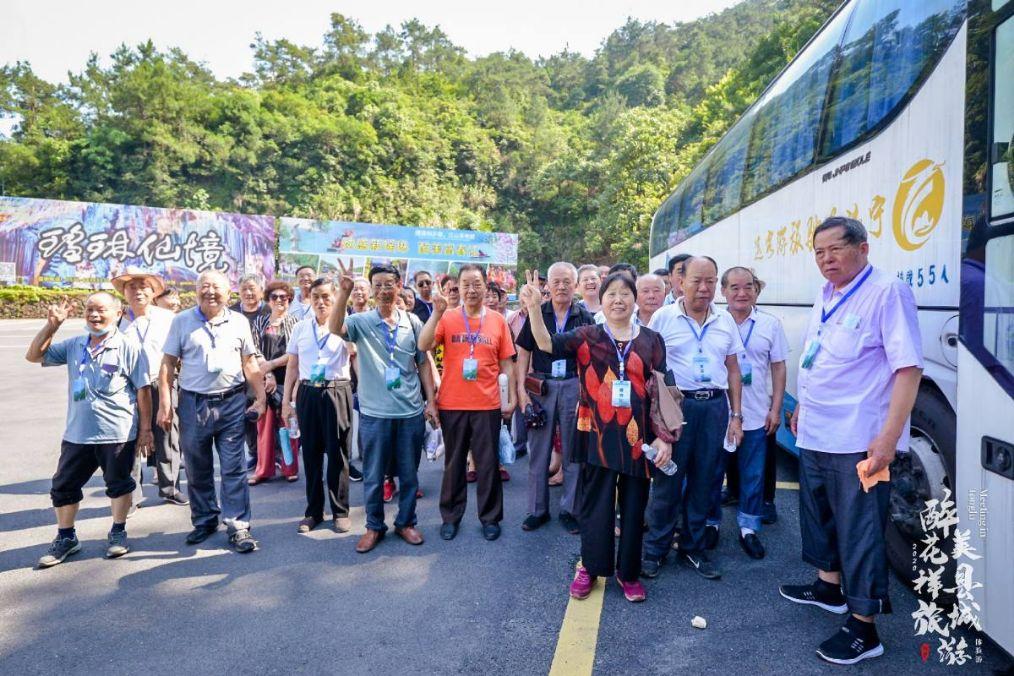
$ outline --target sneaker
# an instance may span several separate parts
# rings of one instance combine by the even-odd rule
[[[570,512],[562,511],[559,515],[560,522],[567,532],[575,535],[580,533],[580,527],[578,521]]]
[[[708,525],[705,527],[704,538],[704,548],[707,550],[716,550],[719,540],[719,526]]]
[[[841,665],[851,665],[865,659],[883,655],[884,649],[878,637],[875,626],[871,623],[865,623],[851,616],[835,635],[823,642],[817,650],[817,655],[826,661]]]
[[[511,478],[510,474],[506,468],[501,467],[499,470],[500,477],[502,482],[509,482]]]
[[[524,531],[533,531],[539,528],[550,520],[550,515],[548,513],[538,516],[530,514],[526,516],[521,526]]]
[[[493,541],[499,538],[501,534],[501,529],[499,525],[495,523],[492,523],[483,525],[482,530],[483,537],[488,541]]]
[[[252,536],[249,530],[245,529],[235,531],[230,537],[229,541],[237,553],[248,553],[254,551],[257,547],[258,543]]]
[[[740,533],[739,540],[741,547],[750,558],[757,559],[763,559],[766,553],[762,543],[759,538],[755,533],[749,533],[744,536]]]
[[[658,560],[646,557],[642,560],[641,567],[641,576],[650,579],[656,578],[659,574],[660,568],[664,560]]]
[[[335,517],[333,520],[333,526],[338,533],[345,533],[350,531],[352,527],[351,519],[348,517]]]
[[[442,523],[440,530],[440,535],[442,539],[448,541],[452,540],[456,537],[459,527],[457,523]]]
[[[625,597],[630,602],[635,603],[644,601],[646,597],[646,592],[641,582],[637,580],[631,582],[623,581],[617,576],[615,579],[622,589]]]
[[[473,470],[468,470],[466,473],[466,483],[475,483],[477,480],[477,471]]]
[[[117,558],[123,556],[131,550],[127,538],[127,534],[125,530],[123,531],[111,531],[108,535],[108,544],[106,552],[106,558]]]
[[[765,502],[762,509],[761,524],[770,525],[777,523],[778,519],[777,509],[774,502]]]
[[[318,525],[323,521],[319,519],[311,517],[305,517],[299,522],[297,532],[301,534],[306,534],[313,530]]]
[[[186,537],[186,544],[195,545],[204,541],[217,531],[217,525],[213,526],[196,526]]]
[[[834,614],[844,614],[849,610],[840,587],[819,580],[809,585],[780,585],[779,592],[782,597],[795,603],[807,605],[814,605]]]
[[[681,563],[687,567],[692,569],[706,579],[713,580],[717,580],[721,578],[721,572],[711,561],[706,552],[692,553],[685,553],[681,552],[679,556]]]
[[[390,479],[384,481],[383,490],[383,503],[389,503],[392,501],[394,496],[397,491],[396,485],[394,481]]]
[[[71,538],[62,538],[55,538],[46,554],[39,559],[38,564],[40,568],[49,568],[63,562],[69,556],[78,553],[81,549],[80,541],[75,537]]]
[[[352,482],[359,482],[363,481],[363,474],[355,465],[350,463],[349,466],[349,480]]]
[[[586,599],[590,594],[593,587],[597,579],[595,576],[591,576],[588,572],[582,565],[578,565],[574,579],[571,584],[569,589],[569,593],[572,598],[580,600]]]
[[[178,506],[185,506],[189,505],[189,500],[181,493],[176,493],[169,496],[163,496],[163,499],[166,503]]]
[[[416,499],[421,499],[424,495],[423,491],[421,489],[417,489],[416,494]]]

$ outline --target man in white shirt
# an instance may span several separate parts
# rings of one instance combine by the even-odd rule
[[[290,313],[302,320],[309,318],[313,316],[313,311],[310,296],[310,289],[312,284],[318,275],[316,269],[310,266],[303,265],[296,270],[296,280],[299,290],[296,302],[291,305],[290,309]]]
[[[636,284],[637,293],[636,304],[637,309],[634,315],[638,324],[648,326],[652,316],[663,304],[665,297],[665,287],[663,279],[655,274],[646,274],[638,277]]]
[[[791,424],[800,453],[800,525],[803,559],[818,569],[818,579],[810,585],[783,585],[778,589],[784,598],[839,614],[851,613],[844,626],[816,650],[819,657],[835,664],[852,664],[884,653],[874,623],[874,615],[891,611],[884,534],[889,508],[889,478],[876,476],[888,468],[896,453],[908,451],[910,414],[919,388],[923,363],[916,304],[909,285],[869,264],[867,234],[863,224],[851,218],[830,217],[815,229],[812,243],[816,262],[827,282],[817,294],[803,346],[798,377],[798,400]],[[864,489],[861,479],[874,482]]]
[[[670,293],[665,297],[664,305],[670,305],[676,303],[679,298],[683,296],[683,280],[686,262],[691,256],[690,254],[682,253],[674,256],[670,259],[668,265],[670,287]]]
[[[174,317],[173,312],[156,306],[153,299],[165,289],[164,281],[157,275],[135,270],[129,271],[111,280],[113,287],[126,299],[128,306],[118,322],[119,331],[137,342],[146,356],[151,383],[148,387],[152,401],[152,417],[151,424],[154,440],[154,453],[148,455],[148,464],[155,467],[156,477],[160,497],[170,504],[184,506],[189,503],[180,490],[179,478],[181,465],[178,419],[173,405],[173,423],[167,431],[157,424],[159,401],[157,380],[163,354],[162,350]],[[143,500],[141,462],[138,456],[132,475],[136,483],[131,514]]]
[[[673,535],[684,505],[683,484],[686,480],[685,522],[680,532],[679,556],[682,563],[708,579],[719,579],[722,573],[711,561],[705,546],[705,530],[714,478],[722,458],[724,439],[736,444],[742,440],[741,385],[737,356],[744,350],[735,321],[727,312],[718,309],[713,302],[718,280],[718,265],[708,257],[694,257],[686,261],[685,296],[677,303],[660,308],[652,317],[648,327],[661,335],[666,347],[668,373],[684,395],[683,408],[685,426],[673,454],[679,470],[671,477],[656,471],[647,515],[649,530],[644,541],[643,576],[656,577],[671,547]]]
[[[721,490],[726,462],[737,462],[740,477],[737,522],[740,529],[739,543],[750,558],[759,559],[764,558],[765,550],[757,534],[760,530],[763,507],[764,472],[767,453],[766,437],[775,433],[779,425],[786,380],[787,339],[779,319],[771,314],[757,310],[755,306],[760,284],[751,270],[741,267],[733,267],[724,272],[721,282],[722,292],[726,299],[728,311],[735,321],[745,350],[739,355],[742,389],[744,436],[739,447],[720,462],[713,486],[706,541],[717,543],[722,514]],[[769,372],[772,384],[772,394],[768,393]]]

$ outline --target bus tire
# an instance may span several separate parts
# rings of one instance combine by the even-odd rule
[[[898,575],[911,588],[922,570],[929,571],[935,570],[937,566],[918,557],[926,546],[921,542],[925,535],[918,515],[929,499],[944,499],[944,488],[950,491],[950,499],[955,501],[956,416],[946,400],[934,386],[924,383],[920,388],[911,418],[911,440],[909,453],[898,455],[891,467],[891,493],[889,513],[885,536],[888,561]],[[948,557],[942,578],[943,587],[953,587],[956,564],[950,559],[952,536],[937,545]],[[941,591],[935,601],[947,603],[954,601],[954,595]],[[919,593],[928,599],[928,590],[924,587]]]

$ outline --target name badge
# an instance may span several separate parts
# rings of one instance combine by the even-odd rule
[[[214,374],[222,373],[224,369],[224,360],[223,355],[214,350],[208,353],[207,358],[207,365],[208,371]]]
[[[401,386],[401,375],[400,368],[396,366],[387,366],[385,369],[385,383],[387,390],[394,390]]]
[[[326,359],[322,358],[311,366],[310,377],[310,381],[315,384],[323,383],[325,379],[326,369]]]
[[[748,386],[752,384],[752,364],[745,358],[740,361],[741,379],[741,384]]]
[[[566,360],[554,360],[551,364],[551,374],[553,378],[566,378]]]
[[[806,341],[800,363],[800,368],[805,369],[812,369],[816,357],[821,347],[819,337]]]
[[[617,380],[612,382],[612,406],[615,408],[631,408],[631,386],[630,381],[622,380]]]
[[[859,328],[860,324],[860,318],[857,314],[849,313],[843,318],[842,325],[849,329],[855,330]]]
[[[462,374],[465,381],[476,381],[478,376],[478,361],[473,358],[465,358],[462,363]]]
[[[86,399],[88,394],[88,386],[84,377],[77,377],[72,384],[72,395],[73,401],[82,401]]]
[[[699,353],[694,356],[692,362],[695,382],[706,383],[711,382],[710,367],[710,359],[702,353]]]

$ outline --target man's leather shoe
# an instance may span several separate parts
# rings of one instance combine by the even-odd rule
[[[192,545],[198,544],[204,541],[217,531],[218,527],[217,526],[199,526],[194,528],[186,537],[186,543]]]
[[[539,528],[550,520],[550,517],[548,513],[538,516],[530,514],[525,518],[522,524],[522,529],[526,531],[532,531]]]
[[[501,531],[500,527],[497,523],[483,524],[482,531],[483,537],[488,541],[493,541],[499,538]]]
[[[445,523],[441,525],[440,532],[441,538],[448,541],[454,539],[458,531],[458,523]]]
[[[372,550],[384,536],[386,532],[375,530],[367,529],[358,542],[355,549],[357,553],[366,553]]]
[[[396,528],[395,533],[410,545],[423,545],[424,539],[420,532],[413,526],[407,526],[402,528]]]
[[[310,532],[320,524],[322,520],[312,517],[305,517],[298,524],[297,532],[301,534],[305,534]]]
[[[719,527],[709,525],[705,527],[704,538],[704,548],[707,550],[716,550],[719,540]]]
[[[562,525],[569,534],[580,534],[580,527],[578,521],[570,512],[562,511],[559,515],[559,519]]]
[[[758,536],[754,533],[748,533],[746,536],[740,535],[739,540],[741,546],[744,551],[750,558],[757,559],[763,559],[765,556],[765,550]]]

